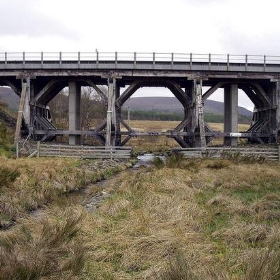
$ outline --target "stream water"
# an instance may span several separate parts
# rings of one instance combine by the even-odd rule
[[[154,158],[158,157],[164,161],[165,161],[165,156],[161,156],[155,155],[151,153],[147,153],[147,154],[140,155],[137,157],[138,161],[137,162],[134,166],[134,168],[138,168],[142,166],[147,167],[151,166],[154,159]]]
[[[114,184],[118,185],[118,181],[121,177],[123,172],[137,172],[137,169],[141,167],[148,167],[152,166],[154,158],[158,157],[165,161],[165,156],[161,156],[150,153],[146,153],[137,157],[138,160],[132,169],[124,171],[120,173],[115,175],[112,177],[102,181],[91,184],[80,190],[76,192],[70,194],[66,194],[68,198],[77,202],[84,206],[87,211],[91,212],[95,211],[99,207],[103,200],[109,197],[110,195],[106,190],[110,185]],[[30,214],[38,218],[42,215],[44,209],[38,209]]]

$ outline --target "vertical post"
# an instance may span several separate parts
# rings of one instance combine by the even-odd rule
[[[5,64],[7,64],[7,52],[5,52]]]
[[[121,107],[117,106],[116,101],[120,96],[120,88],[119,84],[115,81],[115,84],[114,89],[115,87],[113,102],[113,108],[115,112],[113,112],[113,121],[115,128],[115,138],[114,145],[116,146],[120,146],[121,144],[121,127],[120,123],[121,119]]]
[[[192,53],[190,53],[190,69],[192,69]]]
[[[227,133],[237,133],[238,131],[238,85],[236,84],[230,84],[225,87],[224,94],[224,132]],[[227,146],[237,146],[237,142],[238,138],[236,137],[232,137],[228,136],[224,138],[224,145]]]
[[[276,108],[276,122],[277,138],[278,138],[278,136],[280,129],[280,81],[279,79],[276,83],[276,102],[275,100]],[[280,139],[278,139],[277,140],[277,142],[280,141]],[[280,143],[279,144],[280,146]]]
[[[246,53],[245,58],[245,71],[247,71],[248,63],[248,56]]]
[[[99,54],[97,50],[96,51],[96,67],[98,67],[99,63]]]
[[[227,71],[229,71],[229,54],[227,54]]]
[[[202,149],[206,149],[206,143],[205,130],[204,117],[204,113],[202,99],[202,80],[198,80],[196,83],[196,91],[198,110],[198,119],[199,123],[200,141],[200,145]]]
[[[80,50],[78,53],[78,64],[80,67]]]
[[[59,52],[59,64],[63,63],[62,62],[62,52]]]
[[[117,66],[118,55],[116,51],[115,54],[115,66]]]
[[[114,97],[114,93],[115,79],[113,78],[109,78],[108,81],[108,98],[107,117],[106,136],[106,141],[105,145],[107,149],[108,148],[113,145],[112,140],[112,120],[114,108],[114,104],[113,101]]]
[[[153,67],[155,64],[155,52],[153,52]]]
[[[266,72],[266,55],[264,55],[264,72]]]
[[[81,143],[81,135],[75,134],[75,131],[80,130],[81,130],[81,87],[75,82],[69,82],[69,129],[70,133],[69,138],[69,145],[80,145]]]
[[[25,65],[25,52],[23,52],[23,65]]]
[[[280,146],[278,142],[278,162],[280,162]]]
[[[16,141],[16,158],[19,158],[19,141]]]
[[[210,52],[208,57],[209,59],[209,71],[211,68],[211,53]]]
[[[41,65],[43,65],[43,63],[44,57],[43,52],[41,52]]]
[[[171,65],[173,68],[174,62],[174,53],[172,51],[171,56]]]
[[[37,157],[40,157],[40,141],[37,141]]]
[[[134,68],[136,66],[137,56],[135,51],[134,54]]]
[[[128,99],[128,107],[127,111],[128,109],[127,114],[127,122],[129,127],[130,125],[130,96]]]

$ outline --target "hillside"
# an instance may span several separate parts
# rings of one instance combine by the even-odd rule
[[[182,112],[183,108],[180,102],[174,97],[136,97],[130,99],[130,107],[131,111],[139,110],[140,111],[157,111],[173,113],[177,112]],[[205,113],[210,113],[222,115],[224,114],[224,104],[225,103],[211,100],[206,100],[204,109]],[[252,116],[252,112],[242,107],[238,107],[239,115],[248,116]],[[128,105],[127,101],[124,106],[125,110]]]
[[[8,108],[13,111],[17,111],[18,110],[19,100],[20,99],[18,95],[14,93],[14,91],[7,87],[0,87],[0,102],[2,102],[8,105]]]

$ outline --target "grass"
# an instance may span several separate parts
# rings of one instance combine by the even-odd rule
[[[173,155],[164,162],[156,159],[152,168],[142,168],[137,171],[126,171],[107,181],[106,192],[109,196],[93,211],[84,211],[82,204],[85,195],[74,191],[91,182],[105,177],[118,170],[113,166],[105,172],[100,165],[93,170],[89,161],[84,162],[67,160],[41,159],[24,159],[16,160],[1,158],[9,172],[17,171],[13,178],[2,187],[0,196],[2,221],[13,217],[14,226],[7,231],[0,231],[0,260],[2,264],[0,275],[11,275],[11,279],[171,279],[217,279],[250,280],[261,274],[263,279],[277,279],[279,254],[280,230],[280,188],[278,183],[280,178],[280,168],[278,164],[266,163],[244,163],[228,159],[218,160],[203,159],[187,160],[177,155]],[[102,192],[102,188],[95,186],[87,192],[90,197]],[[39,214],[33,215],[30,211],[41,207]],[[262,265],[255,265],[256,261]]]
[[[11,128],[6,127],[5,125],[0,122],[0,157],[1,155],[3,156],[12,157],[15,151],[15,149],[13,145],[13,135],[14,133]]]
[[[278,165],[257,163],[251,165],[224,160],[220,161],[216,160],[189,160],[179,159],[177,165],[166,163],[163,167],[161,162],[156,162],[156,167],[148,172],[142,170],[129,176],[120,178],[118,182],[114,182],[110,191],[111,197],[103,202],[98,212],[86,217],[87,221],[85,230],[89,239],[94,238],[90,252],[91,257],[87,262],[85,274],[89,278],[93,275],[98,279],[103,279],[102,271],[106,270],[111,279],[252,279],[253,272],[268,275],[266,271],[270,264],[266,264],[261,268],[254,266],[251,258],[254,254],[258,255],[268,248],[274,248],[269,251],[279,252],[278,244],[279,232],[279,208],[278,199],[280,192],[278,185],[280,170]],[[245,199],[244,194],[249,188],[262,188],[261,194],[253,199]],[[275,263],[277,254],[271,253],[271,263]],[[269,221],[267,218],[268,211],[272,211]]]
[[[59,214],[59,220],[54,221],[50,219],[42,220],[38,225],[24,225],[20,227],[11,234],[0,234],[0,279],[10,280],[15,279],[42,279],[42,277],[61,279],[70,279],[81,272],[84,266],[87,250],[82,238],[78,236],[80,231],[82,215],[69,210]]]

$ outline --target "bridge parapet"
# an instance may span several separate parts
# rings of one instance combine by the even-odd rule
[[[252,55],[215,54],[178,53],[172,53],[116,52],[4,52],[0,53],[0,69],[82,69],[151,69],[166,70],[225,71],[280,72],[280,56]]]

